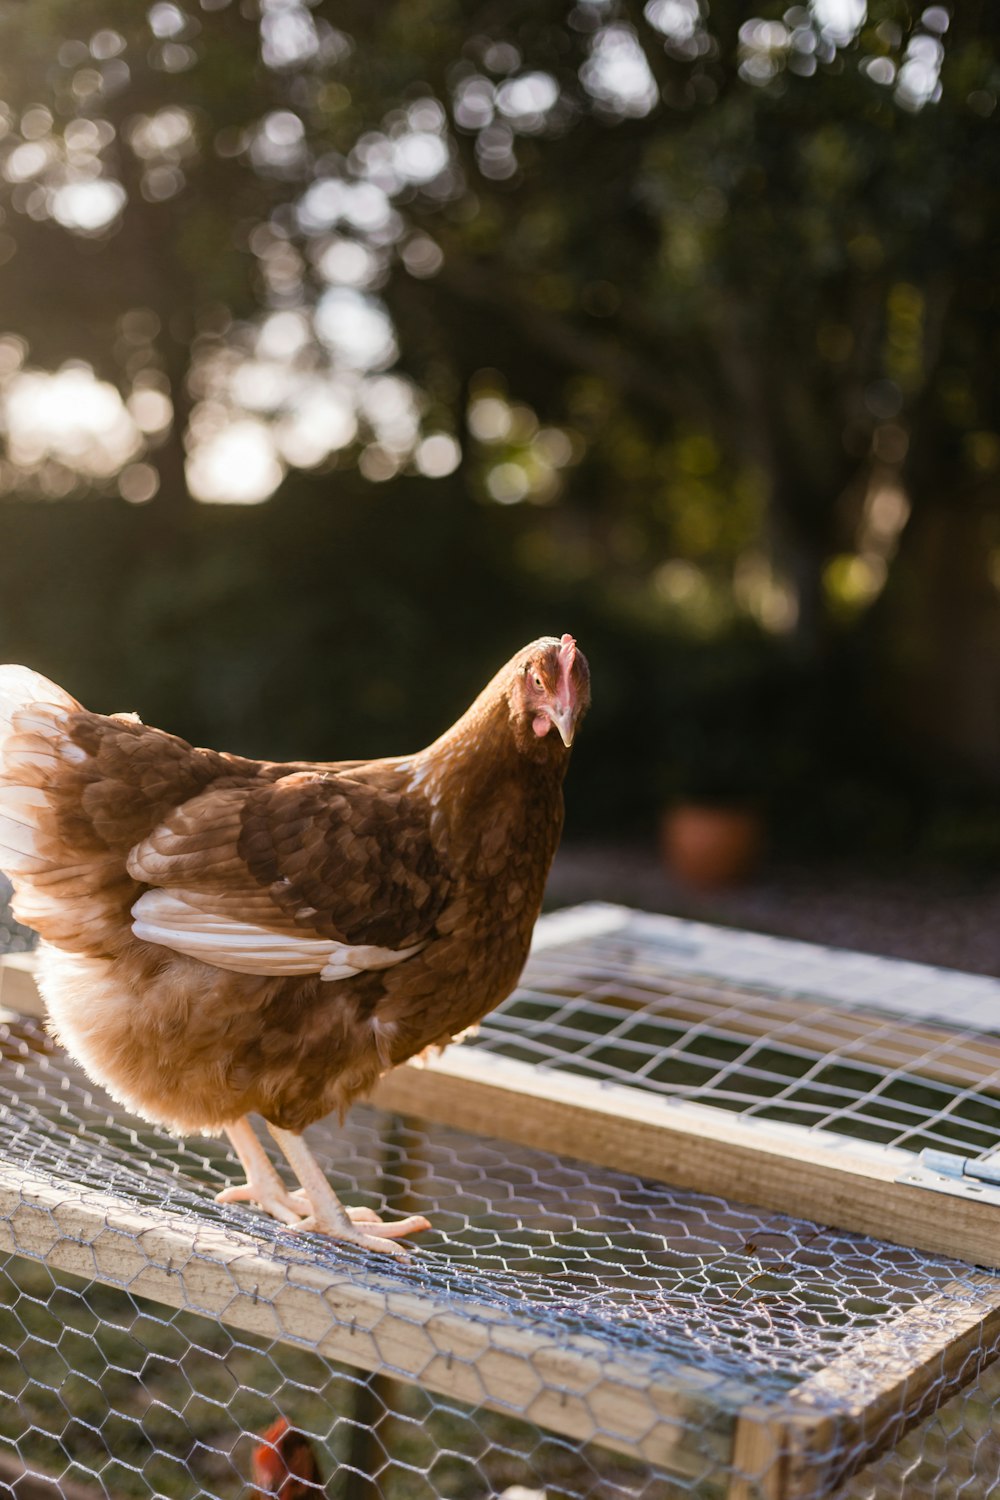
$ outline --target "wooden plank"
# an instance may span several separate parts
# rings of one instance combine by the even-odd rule
[[[465,1299],[459,1303],[404,1285],[352,1254],[343,1271],[273,1257],[252,1237],[168,1212],[139,1212],[116,1198],[0,1163],[0,1251],[29,1256],[57,1269],[269,1338],[305,1347],[329,1359],[414,1382],[438,1394],[519,1417],[580,1442],[594,1442],[686,1476],[722,1471],[730,1453],[736,1413],[752,1395],[746,1383],[636,1351],[613,1350],[600,1339],[533,1324],[529,1315]]]
[[[854,1473],[866,1466],[957,1392],[971,1384],[1000,1353],[1000,1280],[995,1276],[975,1275],[948,1285],[913,1308],[883,1324],[793,1389],[779,1406],[752,1405],[740,1415],[734,1439],[733,1478],[726,1500],[816,1500],[834,1492]]]
[[[0,1007],[7,1010],[40,1019],[44,1019],[46,1012],[45,1004],[38,990],[35,975],[37,964],[34,954],[6,954],[0,961]]]
[[[950,1397],[973,1382],[1000,1351],[1000,1278],[981,1274],[950,1284],[906,1313],[880,1326],[874,1333],[798,1386],[793,1393],[796,1412],[802,1419],[795,1446],[801,1446],[808,1407],[823,1426],[810,1429],[810,1459],[803,1453],[791,1469],[790,1500],[813,1494],[818,1479],[825,1493],[897,1442],[904,1432],[939,1408]],[[824,1439],[818,1446],[814,1440],[817,1433]]]
[[[665,976],[694,975],[790,996],[800,996],[851,1009],[861,1006],[908,1020],[926,1021],[987,1031],[996,1025],[1000,1007],[1000,979],[855,951],[835,948],[596,903],[571,909],[575,935],[616,938],[645,950],[644,956]],[[593,933],[586,932],[588,919]]]
[[[726,1500],[782,1500],[786,1478],[786,1456],[789,1450],[788,1410],[754,1403],[741,1412],[736,1426],[731,1464],[731,1478]]]
[[[742,1117],[708,1106],[655,1096],[638,1088],[596,1082],[555,1069],[516,1062],[475,1048],[457,1047],[421,1067],[399,1067],[382,1080],[372,1098],[378,1106],[486,1135],[496,1136],[617,1169],[926,1251],[951,1255],[978,1265],[1000,1269],[1000,1209],[973,1198],[951,1197],[944,1213],[924,1189],[895,1181],[917,1161],[912,1153],[825,1132]]]

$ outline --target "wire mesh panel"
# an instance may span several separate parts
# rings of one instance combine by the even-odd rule
[[[984,1034],[1000,1024],[1000,981],[745,934],[722,933],[695,923],[645,917],[616,908],[583,908],[564,929],[567,940],[537,945],[518,991],[486,1019],[472,1043],[488,1052],[598,1080],[641,1087],[662,1097],[697,1101],[753,1119],[788,1122],[915,1151],[927,1146],[985,1154],[1000,1143],[1000,1037]]]
[[[880,1461],[866,1468],[840,1491],[840,1500],[958,1500],[993,1500],[1000,1491],[1000,1435],[997,1428],[997,1409],[1000,1404],[1000,1368],[994,1364],[971,1388],[948,1401],[934,1416],[901,1439]]]
[[[520,1485],[553,1497],[758,1497],[929,1493],[927,1474],[952,1465],[985,1495],[1000,1481],[983,1397],[969,1393],[1000,1341],[1000,1281],[943,1254],[931,1255],[734,1201],[551,1149],[545,1110],[533,1115],[534,1144],[366,1106],[310,1135],[335,1189],[381,1211],[426,1213],[434,1228],[402,1267],[307,1235],[296,1237],[250,1209],[212,1201],[239,1169],[218,1141],[175,1139],[114,1107],[55,1049],[35,1019],[9,1014],[0,1031],[0,1384],[0,1482],[26,1469],[94,1495],[224,1496],[278,1492],[288,1452],[273,1433],[280,1417],[309,1442],[313,1493],[423,1500],[495,1496]],[[799,1108],[803,1076],[828,1053],[850,1055],[852,1016],[830,996],[789,1017],[783,998],[697,969],[685,977],[621,930],[538,948],[519,992],[486,1024],[469,1055],[587,1079],[641,1076],[648,1093],[719,1094],[724,1115]],[[872,1120],[858,1077],[820,1116]],[[963,1051],[909,1040],[944,1066],[961,1071]],[[935,1102],[931,1139],[944,1140],[953,1114]],[[909,1113],[892,1142],[921,1140],[923,1127]],[[931,1081],[962,1099],[968,1090],[956,1076]],[[786,1043],[799,1075],[774,1064]],[[418,1077],[426,1090],[438,1081],[433,1066]],[[949,1201],[928,1193],[931,1214]]]
[[[599,906],[558,915],[545,926],[518,991],[485,1022],[477,1039],[433,1063],[430,1084],[409,1068],[394,1071],[379,1088],[378,1102],[456,1123],[526,1137],[525,1095],[545,1114],[549,1140],[591,1160],[627,1165],[678,1184],[720,1192],[1000,1268],[994,1207],[1000,1206],[1000,1168],[991,1157],[1000,1134],[1000,1037],[988,1033],[1000,1011],[1000,983],[990,979],[753,936]],[[953,1196],[947,1220],[927,1207],[933,1191]]]

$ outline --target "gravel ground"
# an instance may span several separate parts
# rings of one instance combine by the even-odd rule
[[[843,866],[766,865],[746,884],[720,891],[698,891],[680,884],[666,873],[656,850],[642,845],[565,845],[557,857],[548,886],[547,905],[554,907],[590,900],[609,900],[640,908],[827,945],[864,951],[1000,977],[1000,875],[974,876],[943,867],[871,872]]]
[[[655,850],[642,845],[570,844],[559,852],[550,878],[546,905],[551,908],[596,899],[834,946],[849,948],[1000,977],[1000,876],[977,877],[941,868],[875,873],[834,866],[767,865],[746,885],[709,893],[685,887],[667,875]],[[32,946],[34,935],[14,922],[5,903],[10,887],[0,875],[0,951],[20,951]]]

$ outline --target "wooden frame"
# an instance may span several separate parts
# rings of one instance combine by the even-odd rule
[[[887,1322],[821,1372],[792,1387],[779,1405],[763,1403],[751,1384],[632,1350],[613,1353],[597,1338],[540,1331],[526,1318],[468,1301],[445,1303],[357,1260],[340,1270],[267,1254],[254,1238],[167,1212],[131,1209],[119,1199],[0,1164],[0,1251],[42,1261],[51,1268],[221,1322],[233,1328],[307,1348],[323,1357],[409,1381],[447,1397],[513,1415],[580,1442],[592,1441],[698,1482],[703,1500],[818,1500],[977,1374],[996,1354],[1000,1332],[1000,1280],[983,1275],[949,1287]]]
[[[827,1494],[978,1373],[1000,1348],[1000,1278],[972,1277],[889,1319],[776,1401],[763,1399],[751,1381],[709,1375],[681,1362],[534,1325],[529,1318],[470,1301],[443,1301],[359,1260],[341,1270],[272,1255],[254,1238],[171,1214],[132,1209],[117,1199],[0,1164],[0,1248],[268,1337],[301,1344],[328,1358],[415,1382],[439,1394],[516,1415],[578,1441],[594,1441],[699,1482],[699,1494],[735,1500],[807,1500]],[[909,1152],[670,1099],[627,1085],[600,1083],[568,1071],[519,1063],[483,1049],[455,1047],[425,1065],[399,1068],[382,1080],[373,1102],[382,1108],[561,1154],[984,1265],[1000,1268],[1000,1209],[973,1198],[953,1198],[941,1215],[926,1190],[897,1180],[916,1160]],[[743,1011],[736,1021],[753,1038],[785,1023],[817,1045],[844,1045],[844,1006],[851,1007],[850,1056],[890,1067],[926,1065],[926,1076],[950,1083],[995,1083],[1000,1067],[1000,1039],[985,1038],[973,1053],[968,1038],[924,1018],[915,1024],[897,1000],[877,1016],[859,1013],[851,995],[822,999],[785,993],[759,1012]],[[579,936],[659,922],[612,908],[584,908],[540,923],[539,946],[557,946]],[[0,960],[0,1006],[13,1015],[42,1015],[30,956]],[[739,982],[731,953],[725,976],[698,969],[705,990]],[[970,998],[963,976],[943,976],[972,1005],[986,1005],[990,980]],[[670,967],[681,973],[684,957],[674,950]],[[677,925],[664,918],[668,949]]]
[[[169,1212],[133,1209],[117,1198],[0,1163],[0,1251],[43,1261],[52,1268],[209,1318],[253,1334],[299,1345],[326,1358],[416,1383],[441,1395],[510,1414],[583,1442],[591,1441],[688,1476],[728,1462],[738,1411],[754,1395],[749,1385],[632,1350],[615,1352],[594,1337],[557,1335],[532,1325],[529,1318],[465,1299],[445,1301],[373,1266],[364,1255],[351,1256],[341,1272],[300,1260],[269,1255],[258,1239]]]
[[[1000,1280],[983,1274],[946,1288],[886,1325],[796,1387],[782,1405],[751,1405],[739,1415],[733,1446],[733,1475],[726,1500],[815,1500],[834,1491],[855,1472],[890,1447],[924,1416],[933,1413],[952,1395],[971,1384],[983,1368],[997,1356],[1000,1339]],[[979,1293],[970,1299],[970,1285]]]
[[[591,902],[542,917],[536,929],[533,952],[596,936],[637,940],[652,947],[660,972],[761,988],[773,995],[807,997],[837,1008],[866,1009],[914,1022],[938,1022],[950,1029],[967,1027],[986,1032],[997,1027],[1000,1014],[1000,979],[879,956],[725,928],[664,915],[646,913],[606,903]]]

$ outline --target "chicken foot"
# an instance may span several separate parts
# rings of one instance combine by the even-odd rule
[[[397,1256],[406,1255],[405,1249],[393,1242],[397,1239],[430,1228],[429,1220],[418,1214],[396,1222],[386,1223],[374,1211],[364,1208],[346,1208],[331,1187],[302,1136],[269,1123],[268,1128],[291,1166],[301,1185],[300,1192],[290,1196],[300,1204],[309,1207],[309,1215],[292,1226],[296,1229],[324,1233],[338,1240]]]

